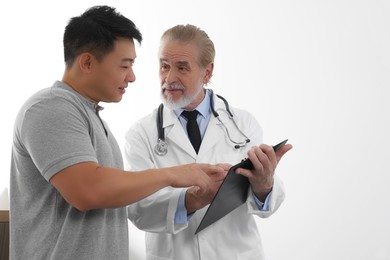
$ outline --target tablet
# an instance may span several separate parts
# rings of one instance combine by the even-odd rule
[[[249,182],[247,177],[234,173],[237,168],[253,169],[253,166],[250,160],[246,158],[239,163],[231,167],[228,172],[224,180],[212,201],[200,223],[195,233],[196,234],[205,228],[212,224],[226,215],[232,211],[239,206],[246,202],[249,185]],[[286,144],[288,138],[277,145],[273,146],[274,151],[276,151]]]

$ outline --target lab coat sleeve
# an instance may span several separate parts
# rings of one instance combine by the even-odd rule
[[[249,214],[253,214],[258,216],[262,218],[267,218],[276,212],[284,200],[285,196],[285,192],[283,184],[281,180],[278,176],[275,175],[274,179],[274,183],[270,199],[269,200],[269,206],[268,210],[264,211],[265,210],[259,210],[259,209],[254,199],[253,194],[251,187],[248,192],[248,198],[246,203],[247,205]]]
[[[144,231],[162,233],[176,233],[187,227],[187,223],[183,224],[174,224],[174,219],[180,194],[182,189],[167,187],[162,189],[142,200],[127,206],[128,216],[129,220],[138,228]],[[137,122],[125,135],[125,146],[124,150],[125,166],[127,170],[138,171],[153,168],[157,168],[156,163],[153,158],[153,148],[157,139],[157,133],[155,134],[154,139],[148,137],[145,126]]]
[[[268,210],[261,210],[259,209],[253,196],[253,192],[251,188],[249,189],[246,203],[248,209],[248,213],[256,215],[262,218],[266,218],[272,215],[280,206],[284,200],[285,196],[285,190],[281,179],[275,174],[273,187],[271,197],[269,201]],[[251,146],[255,144],[257,146],[263,143],[263,130],[255,118],[249,112],[238,109],[234,110],[239,116],[236,117],[244,120],[238,122],[240,129],[243,129],[247,133],[251,140]]]

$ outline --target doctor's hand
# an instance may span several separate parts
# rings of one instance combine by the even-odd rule
[[[292,149],[292,144],[287,144],[282,147],[276,152],[274,151],[272,146],[263,144],[258,147],[251,148],[248,152],[248,157],[254,166],[253,170],[238,168],[235,172],[247,177],[251,185],[253,191],[257,198],[262,202],[264,202],[266,198],[271,191],[273,186],[275,169],[276,169],[278,163],[285,153]]]
[[[186,191],[185,198],[185,206],[188,214],[193,213],[197,210],[202,208],[207,205],[210,204],[215,195],[223,181],[227,173],[231,166],[230,164],[218,164],[217,166],[224,170],[222,173],[217,173],[217,174],[210,172],[209,175],[212,181],[209,189],[204,192],[199,191],[196,187],[191,187]]]

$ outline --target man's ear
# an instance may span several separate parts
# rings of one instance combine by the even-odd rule
[[[89,53],[83,53],[79,56],[78,61],[79,67],[81,71],[88,73],[91,71],[93,62],[93,56]]]
[[[211,78],[213,74],[212,74],[213,72],[214,64],[215,63],[211,62],[206,66],[205,75],[203,79],[203,83],[206,84],[208,84],[209,83]]]

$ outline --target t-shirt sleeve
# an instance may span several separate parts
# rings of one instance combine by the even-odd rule
[[[39,102],[30,107],[25,113],[21,135],[22,142],[25,146],[35,164],[45,179],[49,181],[53,175],[67,167],[81,162],[92,161],[97,162],[96,156],[91,141],[89,133],[89,124],[86,116],[87,114],[67,100],[62,98],[57,98]]]

